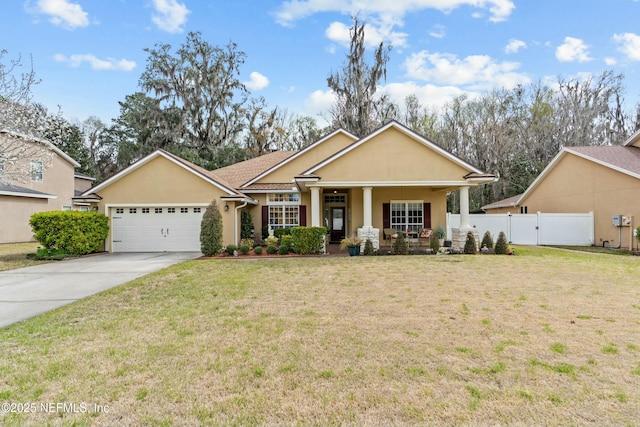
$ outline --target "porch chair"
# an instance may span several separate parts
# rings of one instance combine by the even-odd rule
[[[383,230],[384,236],[384,240],[388,240],[390,241],[396,238],[397,238],[397,232],[395,229],[391,228],[384,228]]]
[[[430,238],[433,231],[432,229],[428,228],[424,228],[422,229],[421,229],[419,234],[418,237],[418,247],[422,246],[421,245],[421,242],[425,241],[427,246],[429,246],[430,242]]]

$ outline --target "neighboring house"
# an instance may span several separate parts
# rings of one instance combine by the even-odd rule
[[[594,227],[595,245],[620,246],[627,249],[632,245],[632,228],[640,225],[640,131],[638,131],[621,146],[587,146],[563,148],[523,194],[481,207],[487,213],[504,213],[521,214],[541,212],[548,213],[594,213]],[[624,227],[613,226],[613,216],[622,215],[635,221]]]
[[[237,244],[240,238],[240,212],[247,209],[252,215],[256,235],[260,235],[264,227],[273,229],[298,226],[327,226],[331,241],[337,242],[346,235],[357,233],[373,241],[378,247],[385,228],[406,231],[445,225],[447,192],[460,190],[462,214],[468,216],[468,187],[494,181],[496,176],[485,173],[396,122],[392,122],[360,139],[343,130],[335,131],[300,152],[275,152],[213,171],[208,171],[165,151],[158,150],[82,194],[76,200],[89,203],[110,218],[111,230],[105,248],[110,251],[200,251],[199,236],[201,219],[206,207],[215,199],[223,217],[223,237],[225,244]]]
[[[0,129],[0,243],[24,242],[33,240],[33,234],[28,220],[33,213],[44,211],[81,209],[72,202],[75,187],[74,174],[75,168],[80,166],[76,161],[49,142],[45,140]]]

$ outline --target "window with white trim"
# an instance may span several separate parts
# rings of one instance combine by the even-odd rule
[[[43,180],[43,162],[41,161],[31,161],[31,181],[34,182],[42,182]]]
[[[422,201],[394,201],[390,203],[390,210],[391,228],[400,231],[408,231],[409,229],[413,232],[417,232],[423,228],[424,213],[423,210],[424,205]]]
[[[71,211],[71,206],[68,206],[64,205],[66,206],[62,206],[62,211]]]
[[[285,228],[290,228],[299,226],[300,205],[300,197],[299,193],[273,193],[268,195],[267,201],[269,208],[269,224],[272,229]]]

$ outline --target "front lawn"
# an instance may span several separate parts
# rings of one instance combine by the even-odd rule
[[[0,413],[0,424],[186,425],[638,425],[640,410],[640,259],[546,249],[517,248],[515,256],[406,256],[334,258],[211,259],[186,262],[34,319],[0,330],[0,404],[14,412]],[[36,413],[18,413],[18,403],[36,402]]]
[[[37,265],[47,261],[37,260],[28,257],[28,255],[35,254],[40,244],[36,242],[28,242],[26,243],[20,243],[0,244],[0,271],[9,270]]]

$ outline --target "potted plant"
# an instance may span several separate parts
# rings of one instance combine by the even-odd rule
[[[439,242],[439,246],[442,247],[444,246],[444,241],[446,234],[446,232],[443,226],[441,225],[440,225],[436,228],[435,233],[436,237],[437,236]]]
[[[352,235],[342,239],[340,246],[341,250],[348,249],[350,256],[356,256],[360,255],[360,251],[362,239],[356,235]]]

